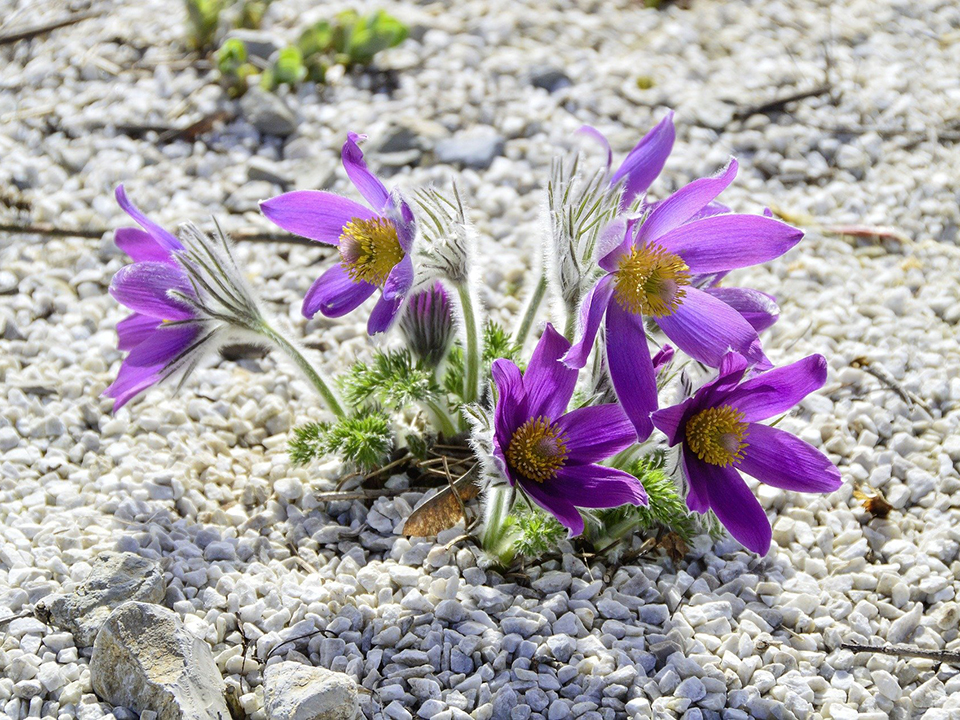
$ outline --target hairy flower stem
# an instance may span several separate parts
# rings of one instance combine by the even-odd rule
[[[548,283],[546,274],[544,273],[540,277],[536,286],[528,302],[527,307],[520,325],[517,330],[515,338],[516,344],[522,347],[531,328],[535,317],[545,295]]]
[[[447,410],[442,407],[436,400],[427,400],[423,403],[428,409],[438,428],[445,438],[450,439],[457,435],[457,430],[452,421]]]
[[[477,322],[473,300],[468,284],[464,282],[456,285],[459,297],[466,336],[464,386],[463,399],[465,403],[471,403],[476,401],[479,395],[480,344],[479,326]]]
[[[514,489],[507,485],[500,485],[489,488],[486,495],[484,528],[481,543],[482,548],[496,556],[502,564],[508,565],[514,555],[512,538],[506,525],[507,518],[514,498]]]
[[[278,332],[264,322],[259,329],[260,333],[267,338],[290,357],[318,392],[329,410],[335,414],[340,420],[347,417],[338,397],[328,384],[294,345]]]
[[[572,343],[574,339],[574,335],[576,327],[576,319],[577,317],[576,308],[568,309],[564,330],[564,337]]]

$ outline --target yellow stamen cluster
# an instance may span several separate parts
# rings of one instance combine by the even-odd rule
[[[356,282],[363,281],[379,286],[383,285],[395,265],[403,259],[404,252],[399,243],[396,227],[391,220],[379,217],[364,220],[355,217],[343,227],[340,239],[340,252],[342,264],[351,279]]]
[[[700,459],[710,464],[726,467],[743,459],[743,451],[748,445],[744,440],[748,433],[747,423],[743,422],[744,413],[726,405],[722,405],[705,409],[693,416],[686,424],[685,432],[687,444]]]
[[[634,247],[632,252],[621,259],[615,275],[615,298],[620,306],[631,313],[662,317],[673,313],[680,305],[686,293],[685,286],[690,284],[689,267],[680,257],[658,246]]]
[[[563,465],[568,456],[565,439],[557,428],[541,416],[527,421],[516,430],[512,437],[506,452],[506,458],[511,468],[526,478],[539,482],[555,477],[557,472]]]

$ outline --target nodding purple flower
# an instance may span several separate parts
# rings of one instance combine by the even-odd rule
[[[708,204],[732,181],[738,169],[735,160],[721,176],[696,180],[654,206],[642,219],[618,220],[605,233],[612,246],[598,263],[608,273],[587,293],[580,310],[581,335],[563,361],[575,368],[584,367],[602,320],[606,318],[606,348],[608,369],[617,395],[642,441],[653,431],[649,416],[657,407],[656,381],[643,325],[644,315],[653,320],[678,348],[695,360],[715,368],[729,349],[740,353],[762,370],[771,366],[762,350],[757,330],[733,305],[694,285],[692,278],[758,264],[778,257],[798,243],[804,233],[769,217],[726,213],[705,213]]]
[[[286,193],[261,203],[262,213],[282,229],[339,248],[340,261],[315,281],[304,298],[302,314],[311,319],[318,311],[328,317],[340,317],[354,310],[379,288],[382,293],[368,320],[368,333],[372,335],[389,330],[415,280],[411,254],[415,231],[414,215],[406,202],[388,192],[382,182],[368,169],[358,143],[366,137],[350,132],[342,150],[342,162],[349,178],[370,207],[329,192],[306,190]]]
[[[441,283],[437,282],[431,287],[413,294],[404,309],[398,325],[409,347],[416,357],[429,366],[437,366],[445,358],[454,335],[454,327],[451,304],[448,296]]]
[[[623,194],[621,198],[621,209],[629,207],[639,195],[645,192],[659,175],[673,147],[675,139],[675,129],[673,123],[673,111],[670,111],[654,128],[647,133],[625,158],[618,168],[610,177],[611,186],[623,182]],[[608,170],[612,164],[612,151],[606,137],[593,127],[583,126],[579,131],[592,137],[602,144],[606,150]]]
[[[632,425],[616,404],[589,406],[566,412],[579,373],[560,362],[570,343],[548,324],[523,375],[513,362],[500,358],[493,363],[492,372],[497,391],[494,425],[494,458],[512,486],[517,486],[538,505],[556,517],[575,536],[584,530],[584,521],[576,507],[599,508],[617,507],[624,504],[647,505],[647,496],[638,479],[624,471],[596,464],[633,444],[635,435]]]
[[[116,198],[122,209],[139,224],[141,228],[122,228],[116,231],[115,242],[135,262],[120,269],[113,278],[109,291],[114,298],[135,312],[117,325],[119,351],[130,351],[122,363],[116,380],[105,390],[104,395],[115,399],[114,412],[135,396],[183,367],[183,361],[191,356],[191,350],[200,342],[204,327],[193,307],[170,294],[172,290],[192,297],[193,290],[187,275],[173,255],[184,248],[176,237],[148,219],[127,197],[122,185],[116,189]]]
[[[670,445],[680,444],[683,469],[689,485],[687,507],[702,514],[710,508],[734,537],[750,550],[762,554],[768,551],[771,539],[771,528],[764,511],[740,475],[741,471],[768,485],[798,492],[832,492],[842,485],[840,472],[821,452],[790,434],[759,422],[789,410],[808,394],[822,387],[826,378],[826,360],[820,355],[813,355],[787,366],[769,371],[741,383],[749,363],[741,356],[730,352],[721,361],[718,377],[682,403],[653,413],[652,420],[655,426],[666,434]]]

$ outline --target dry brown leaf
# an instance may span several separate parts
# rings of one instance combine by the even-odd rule
[[[469,473],[453,483],[453,487],[449,485],[420,503],[411,513],[404,524],[402,532],[406,537],[432,537],[453,526],[463,518],[462,504],[478,496],[479,488],[475,481],[476,473]],[[459,502],[452,488],[456,488],[460,498]]]
[[[874,517],[883,519],[887,517],[894,508],[885,498],[879,489],[875,490],[875,494],[869,494],[856,487],[853,491],[853,496],[860,501],[866,511]]]

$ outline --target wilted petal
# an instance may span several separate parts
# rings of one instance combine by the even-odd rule
[[[414,269],[410,255],[405,255],[392,269],[383,287],[383,297],[388,300],[393,300],[404,297],[412,286],[414,278]]]
[[[725,271],[760,264],[781,256],[797,244],[803,237],[802,231],[778,221],[760,216],[739,214],[727,214],[685,223],[673,230],[660,236],[656,243],[669,252],[679,255],[689,267],[692,273],[701,274]]]
[[[323,273],[313,284],[305,296],[302,307],[302,315],[311,319],[318,311],[327,317],[340,317],[357,308],[375,291],[376,286],[364,281],[354,282],[340,264],[336,264]]]
[[[387,331],[391,327],[399,312],[400,307],[403,302],[403,297],[398,297],[389,299],[382,295],[374,307],[368,320],[367,330],[369,335],[373,335]]]
[[[523,384],[529,405],[528,411],[532,417],[542,416],[551,420],[557,419],[566,409],[574,390],[578,374],[577,370],[568,367],[560,361],[570,348],[569,342],[548,323],[523,376]]]
[[[600,462],[636,443],[636,430],[621,408],[615,403],[578,408],[562,416],[555,424],[561,430],[568,455],[566,463],[573,465],[579,465]]]
[[[192,295],[193,291],[184,272],[179,266],[154,262],[141,262],[121,268],[114,276],[109,291],[114,298],[127,307],[139,313],[163,320],[184,320],[194,317],[191,309],[179,301],[169,297],[168,291],[175,290],[187,295]]]
[[[342,162],[349,178],[360,193],[377,212],[382,212],[387,206],[389,199],[389,194],[382,182],[368,169],[358,142],[367,138],[354,132],[348,132],[348,138],[342,149]]]
[[[688,220],[699,212],[732,182],[738,170],[738,162],[732,159],[730,164],[722,174],[716,177],[698,179],[685,186],[669,197],[658,203],[641,227],[638,236],[638,243],[645,244],[656,240]]]
[[[749,423],[743,459],[736,465],[739,469],[766,484],[789,491],[827,493],[837,490],[842,484],[840,471],[822,452],[787,432],[771,427],[755,423]]]
[[[505,359],[498,359],[492,364],[491,371],[497,393],[497,398],[495,412],[495,437],[502,450],[506,451],[514,433],[520,425],[528,419],[527,404],[521,373],[517,367],[512,361]]]
[[[646,191],[661,172],[672,149],[675,139],[675,131],[673,123],[673,113],[671,110],[661,122],[646,134],[628,155],[610,181],[615,184],[625,178],[624,191],[621,206],[625,207],[631,204],[638,195]]]
[[[752,422],[764,420],[789,410],[809,394],[822,387],[826,380],[827,364],[823,355],[815,354],[789,365],[763,373],[734,388],[723,401],[737,408],[745,414],[745,421]]]
[[[598,508],[612,508],[627,504],[640,505],[648,505],[647,495],[639,480],[634,476],[622,470],[594,464],[561,467],[555,478],[544,481],[543,486],[548,493],[563,497],[577,507]]]
[[[747,322],[759,333],[775,324],[779,317],[779,309],[773,297],[763,292],[747,288],[723,287],[709,287],[703,291],[729,305],[742,315]]]
[[[606,323],[606,347],[609,373],[620,404],[635,427],[639,440],[643,441],[651,434],[653,427],[649,414],[657,409],[657,390],[656,379],[641,318],[626,311],[616,302],[609,302]]]
[[[614,289],[613,277],[607,274],[589,291],[580,308],[580,336],[563,358],[563,362],[569,367],[578,369],[584,367],[591,351],[604,314],[612,296]]]
[[[183,249],[181,244],[174,235],[147,218],[128,198],[122,184],[117,187],[115,194],[116,199],[121,208],[148,233],[149,233],[160,246],[168,251],[174,251]]]
[[[326,244],[339,245],[339,240],[344,226],[354,219],[368,220],[376,216],[374,212],[362,205],[346,198],[327,192],[311,190],[301,190],[285,193],[260,203],[261,212],[272,222],[288,232]]]
[[[117,324],[118,342],[118,350],[123,351],[129,351],[152,336],[163,321],[155,317],[135,313]]]
[[[730,467],[725,468],[700,462],[696,471],[702,486],[706,491],[711,508],[731,535],[748,549],[764,556],[769,550],[772,534],[771,526],[762,507],[737,471]]]
[[[136,228],[120,228],[115,231],[114,241],[118,248],[126,254],[135,262],[166,262],[171,263],[175,262],[170,251],[159,244],[149,232]]]
[[[757,333],[743,317],[733,308],[703,291],[688,286],[683,301],[673,313],[655,319],[657,323],[674,343],[693,359],[713,367],[718,367],[723,356],[731,349],[742,354],[756,364],[765,360]]]

